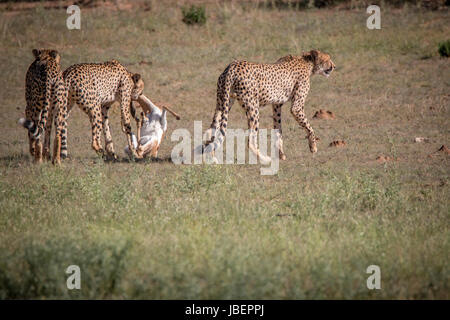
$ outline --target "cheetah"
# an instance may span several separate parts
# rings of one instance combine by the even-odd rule
[[[42,162],[43,157],[49,160],[50,156],[50,135],[55,111],[62,109],[67,104],[67,94],[60,66],[60,55],[56,50],[44,49],[33,49],[32,52],[35,59],[28,69],[26,76],[26,86],[25,95],[26,101],[25,118],[21,118],[18,123],[28,129],[29,145],[29,149],[31,154],[37,162]],[[45,130],[44,149],[42,142],[42,134]],[[57,125],[57,118],[55,114],[55,125]]]
[[[281,118],[281,109],[283,104],[290,100],[292,100],[291,113],[301,127],[307,131],[310,151],[313,153],[317,152],[315,133],[305,115],[304,108],[305,101],[310,88],[310,77],[315,74],[320,74],[328,77],[335,68],[335,65],[328,54],[316,50],[312,50],[299,56],[286,56],[281,58],[273,64],[261,64],[244,61],[234,61],[226,67],[223,73],[219,76],[217,86],[217,104],[211,125],[207,132],[208,141],[203,147],[203,154],[212,154],[223,142],[227,126],[229,113],[236,98],[245,111],[250,132],[249,137],[249,149],[258,156],[261,162],[269,162],[270,158],[260,153],[257,143],[257,134],[259,127],[259,108],[272,103],[274,129],[278,130],[276,143],[279,150],[279,158],[285,161],[286,157],[283,148]]]
[[[106,156],[113,159],[117,159],[114,149],[108,118],[108,112],[112,104],[116,101],[120,103],[122,123],[122,131],[127,135],[128,143],[132,156],[138,157],[132,143],[132,136],[130,120],[130,108],[132,101],[137,101],[143,92],[144,84],[142,77],[138,73],[132,74],[122,65],[116,59],[102,63],[88,63],[73,65],[63,72],[63,76],[68,94],[68,99],[66,108],[64,111],[65,116],[64,120],[60,126],[55,143],[64,155],[67,151],[67,118],[74,104],[77,104],[88,116],[91,122],[92,134],[92,148],[100,155],[105,155],[101,142],[101,133],[103,132],[105,138],[106,152]],[[60,163],[59,153],[54,153],[55,163]]]

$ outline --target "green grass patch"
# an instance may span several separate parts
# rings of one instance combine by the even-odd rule
[[[439,42],[439,46],[438,50],[439,54],[443,57],[449,57],[450,55],[450,40],[447,40],[447,41],[440,43]]]
[[[185,23],[189,25],[196,24],[202,25],[206,23],[207,18],[206,17],[206,13],[205,8],[206,7],[202,6],[191,5],[190,7],[183,7],[182,10],[183,19],[181,20]]]

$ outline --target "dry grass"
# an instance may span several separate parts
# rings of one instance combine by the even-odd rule
[[[181,9],[176,5],[165,7],[155,2],[150,12],[82,9],[82,30],[70,31],[65,28],[66,11],[38,9],[12,15],[0,11],[1,124],[0,153],[0,298],[416,298],[449,298],[449,155],[434,153],[442,145],[450,146],[449,61],[438,57],[437,45],[449,35],[448,11],[420,11],[413,9],[382,9],[382,30],[372,31],[365,28],[366,10],[267,10],[248,4],[206,5],[208,20],[204,26],[188,26],[181,22]],[[50,47],[61,51],[63,68],[78,62],[97,62],[115,58],[142,74],[146,83],[145,94],[157,101],[167,101],[182,117],[181,122],[169,117],[168,138],[176,127],[193,130],[193,120],[202,120],[205,128],[209,124],[215,107],[216,78],[233,58],[269,63],[284,55],[316,48],[330,53],[338,68],[330,78],[314,77],[305,109],[319,138],[317,155],[311,156],[304,133],[290,116],[288,104],[283,108],[286,161],[282,162],[277,176],[260,176],[258,166],[176,166],[167,161],[136,163],[102,163],[90,148],[89,119],[79,110],[74,109],[69,120],[69,159],[59,168],[33,165],[28,154],[26,132],[15,124],[24,111],[24,78],[35,47]],[[82,268],[82,290],[74,293],[65,289],[65,268],[72,263]],[[382,267],[382,291],[369,291],[366,287],[366,268],[373,263]],[[126,144],[117,106],[112,114],[112,127],[117,152]],[[246,124],[242,111],[235,105],[229,119],[230,128],[244,128]],[[335,120],[311,119],[318,109],[333,111]],[[166,138],[159,153],[166,160],[175,143]],[[271,109],[262,110],[262,127],[271,128]],[[334,140],[345,140],[345,148],[327,147]],[[414,143],[414,137],[427,137],[428,143]],[[376,161],[380,155],[389,161]]]

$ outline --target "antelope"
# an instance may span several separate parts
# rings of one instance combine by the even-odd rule
[[[166,106],[162,105],[161,108],[155,105],[152,101],[142,94],[137,101],[144,111],[141,114],[141,119],[136,119],[137,127],[137,137],[132,133],[132,142],[139,158],[144,158],[149,154],[154,157],[156,157],[163,138],[167,128],[166,111],[174,115],[177,120],[180,120],[180,116]],[[124,150],[127,155],[129,155],[130,151],[127,145]],[[132,107],[132,113],[136,112],[134,107]]]

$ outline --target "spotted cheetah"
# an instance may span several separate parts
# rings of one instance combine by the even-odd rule
[[[62,154],[67,153],[67,118],[74,104],[78,105],[89,117],[92,129],[92,147],[99,155],[104,155],[104,151],[101,143],[101,132],[103,131],[105,137],[106,151],[106,155],[111,158],[116,159],[117,157],[114,151],[113,143],[109,125],[108,112],[112,104],[116,101],[120,103],[122,123],[122,131],[127,134],[128,144],[133,157],[137,157],[132,141],[132,135],[130,121],[130,106],[132,101],[137,101],[143,91],[144,83],[140,75],[131,73],[122,65],[116,59],[102,63],[89,63],[73,65],[64,71],[63,75],[68,96],[68,100],[65,112],[65,118],[58,133],[58,137],[59,141],[54,142],[58,144]],[[56,153],[54,162],[59,163],[59,157]]]
[[[321,74],[327,77],[336,68],[329,55],[316,50],[312,50],[299,56],[290,56],[283,57],[273,64],[260,64],[243,61],[235,61],[228,65],[218,79],[217,88],[217,104],[212,123],[208,132],[209,139],[203,147],[204,154],[211,153],[222,145],[224,139],[228,121],[228,116],[235,99],[237,99],[246,112],[250,132],[249,137],[249,149],[257,155],[263,163],[271,160],[260,153],[257,143],[257,133],[259,126],[259,108],[268,104],[272,104],[274,129],[278,129],[277,143],[280,159],[286,159],[283,149],[281,118],[281,108],[283,104],[290,100],[292,101],[291,112],[298,123],[307,131],[310,151],[313,153],[317,152],[315,133],[305,115],[304,108],[305,101],[310,88],[310,77],[315,74]]]
[[[35,59],[28,69],[26,76],[26,88],[25,93],[26,101],[25,118],[20,118],[19,123],[28,129],[29,145],[30,152],[37,162],[41,162],[43,158],[50,159],[50,136],[54,112],[59,110],[65,106],[67,102],[67,95],[60,66],[60,55],[56,50],[42,49],[32,49]],[[42,134],[45,130],[44,150],[43,151]],[[55,125],[58,119],[55,118]]]

